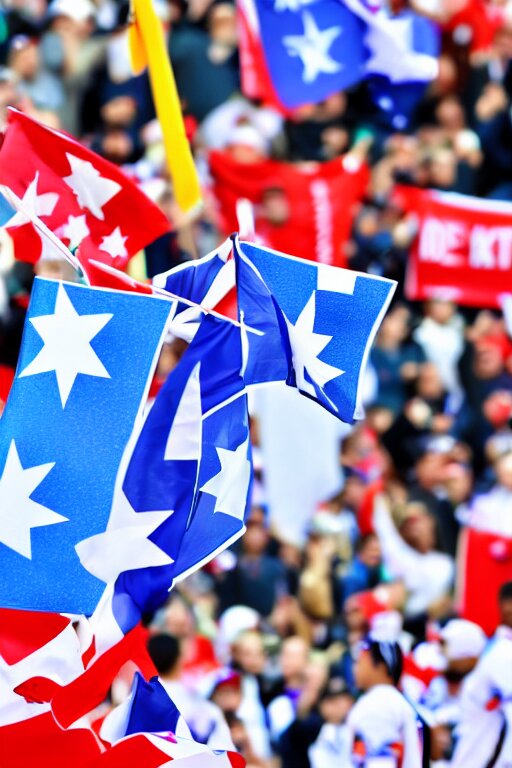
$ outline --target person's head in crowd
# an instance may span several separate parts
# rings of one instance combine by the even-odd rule
[[[256,507],[252,509],[246,524],[246,531],[241,541],[241,547],[244,555],[253,558],[260,558],[265,552],[269,543],[269,533],[265,522],[263,510]]]
[[[417,396],[422,398],[426,401],[434,401],[442,399],[446,394],[439,370],[436,364],[429,362],[425,362],[419,366],[418,372],[418,376],[415,383],[416,391]]]
[[[235,668],[240,671],[247,674],[257,676],[263,674],[266,664],[266,658],[264,645],[262,636],[259,631],[251,630],[242,633],[235,641],[232,646],[232,663]]]
[[[509,581],[502,585],[499,591],[498,599],[500,618],[500,624],[507,627],[512,628],[512,581]]]
[[[39,72],[40,62],[39,52],[37,40],[22,34],[13,37],[10,42],[9,48],[8,63],[9,67],[18,79],[24,81],[29,82],[35,79]]]
[[[453,57],[447,53],[442,53],[438,60],[438,70],[437,77],[431,83],[429,87],[429,94],[434,97],[439,97],[456,92],[458,87],[458,74],[457,65]]]
[[[302,684],[304,672],[308,664],[310,656],[310,648],[305,640],[297,635],[284,640],[282,646],[279,658],[281,672],[283,676],[286,686],[290,688],[299,688]]]
[[[382,564],[382,550],[379,539],[375,533],[368,533],[360,538],[356,544],[355,549],[355,557],[369,569],[377,569]]]
[[[505,363],[510,354],[510,343],[505,334],[486,334],[477,338],[474,344],[474,357],[473,370],[476,378],[483,380],[491,380],[499,377],[505,371]]]
[[[290,205],[285,190],[280,182],[277,178],[276,181],[270,183],[263,189],[259,211],[259,215],[270,224],[274,226],[281,226],[287,223],[290,217]]]
[[[225,715],[236,713],[240,706],[242,701],[242,679],[240,673],[234,670],[228,669],[223,669],[218,672],[214,679],[209,699],[220,708]]]
[[[236,16],[236,12],[234,4],[226,2],[213,3],[209,10],[207,20],[209,35],[213,42],[229,49],[233,49],[237,46],[238,34]]]
[[[153,635],[149,638],[147,644],[148,652],[159,676],[164,679],[168,679],[177,676],[179,672],[181,656],[181,652],[179,640],[175,636],[165,633],[161,633]]]
[[[448,299],[436,297],[425,303],[423,309],[424,316],[429,318],[437,324],[440,325],[449,325],[457,312],[457,305],[452,301]]]
[[[93,33],[95,26],[95,20],[97,9],[94,3],[89,0],[52,0],[49,6],[47,16],[51,30],[69,39],[71,37],[78,41],[87,39]]]
[[[509,427],[512,417],[512,392],[500,389],[492,392],[485,400],[482,406],[482,410],[485,417],[492,426],[494,430],[502,430]]]
[[[428,511],[424,504],[417,502],[409,502],[406,507],[403,521],[400,526],[400,532],[405,541],[414,549],[421,554],[425,554],[435,549],[437,542],[437,531],[436,520]]]
[[[17,81],[17,76],[11,68],[7,67],[0,67],[0,130],[7,119],[7,106],[17,106],[20,98],[16,87]]]
[[[389,310],[382,323],[376,342],[379,347],[393,350],[398,348],[406,339],[409,333],[411,316],[408,308],[404,304],[399,304]]]
[[[481,627],[473,622],[462,619],[452,619],[440,630],[440,640],[441,650],[447,664],[444,674],[449,683],[458,683],[474,669],[487,643],[487,638]]]
[[[457,159],[453,150],[447,147],[442,147],[434,150],[430,159],[429,168],[430,179],[429,183],[431,187],[443,190],[450,190],[455,187],[457,179]]]
[[[241,164],[250,164],[259,162],[267,156],[268,152],[268,147],[266,142],[256,128],[248,123],[237,125],[227,140],[226,148],[228,152],[235,161]]]
[[[329,724],[340,725],[345,721],[354,702],[354,698],[342,677],[331,677],[322,689],[319,696],[318,705],[319,713],[323,721]]]
[[[181,640],[191,637],[195,631],[195,620],[193,612],[191,608],[179,593],[173,592],[167,605],[163,610],[161,620],[161,628],[165,631]]]
[[[362,691],[366,691],[377,685],[388,685],[397,686],[401,677],[403,666],[403,655],[400,645],[395,641],[381,640],[370,634],[358,644],[354,670],[354,675],[357,688]]]
[[[497,483],[503,488],[512,493],[512,451],[509,450],[497,457],[493,465]]]

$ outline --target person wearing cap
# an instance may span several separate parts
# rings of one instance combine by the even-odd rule
[[[28,99],[34,109],[39,110],[43,113],[51,113],[47,117],[54,114],[58,116],[65,106],[65,95],[62,83],[58,76],[45,67],[41,59],[38,41],[25,35],[16,35],[10,40],[8,59],[8,65],[16,78],[17,90],[20,97]]]
[[[349,742],[350,764],[355,768],[421,768],[423,758],[415,711],[397,688],[403,670],[403,655],[399,644],[374,633],[367,636],[357,647],[354,670],[356,685],[363,693],[349,714],[347,721],[350,734]]]
[[[507,582],[500,589],[498,599],[501,623],[471,674],[464,680],[460,700],[460,721],[455,733],[457,740],[450,768],[512,768],[512,582]]]
[[[281,759],[281,768],[325,768],[331,760],[341,761],[347,753],[348,745],[348,730],[346,724],[346,719],[354,700],[343,678],[336,676],[330,677],[326,682],[324,677],[317,675],[310,675],[298,701],[296,716],[290,725],[280,737],[277,750]],[[345,763],[339,761],[338,768],[344,768]]]

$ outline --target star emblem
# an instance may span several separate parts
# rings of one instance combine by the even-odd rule
[[[14,439],[9,448],[5,465],[0,480],[0,542],[12,550],[28,559],[32,559],[31,534],[32,528],[47,526],[67,521],[67,518],[34,501],[30,498],[32,494],[43,481],[56,463],[49,463],[23,469]]]
[[[87,218],[85,214],[78,216],[69,216],[67,221],[60,230],[61,237],[70,240],[69,248],[73,249],[80,245],[83,239],[84,239],[91,233],[87,224]]]
[[[111,179],[102,176],[95,166],[90,162],[81,159],[67,152],[66,157],[70,165],[71,174],[63,179],[63,180],[73,191],[81,208],[87,209],[97,218],[103,221],[105,217],[103,211],[103,207],[122,189],[121,185]]]
[[[313,384],[305,378],[306,371],[310,378],[321,390],[331,380],[345,372],[319,359],[319,355],[334,337],[314,332],[315,310],[315,293],[314,291],[294,325],[284,316],[287,325],[292,351],[294,369],[298,388],[310,394],[316,394]]]
[[[51,216],[59,200],[59,194],[50,192],[38,194],[39,172],[36,172],[35,177],[27,188],[21,201],[28,213],[38,217]],[[4,226],[12,227],[22,225],[27,223],[27,217],[19,210]]]
[[[97,578],[106,583],[114,582],[122,572],[150,567],[170,565],[175,561],[148,538],[152,534],[172,515],[173,511],[158,511],[136,512],[122,491],[117,502],[115,501],[106,531],[79,542],[75,547],[83,567]]]
[[[369,24],[367,33],[365,37],[365,43],[371,54],[365,66],[367,72],[385,75],[394,83],[432,80],[437,76],[438,66],[437,59],[433,56],[416,52],[412,49],[413,31],[412,21],[411,17],[390,19],[383,15],[378,15],[376,24]]]
[[[108,236],[104,236],[100,245],[100,250],[107,252],[112,258],[114,260],[119,257],[124,258],[129,255],[125,245],[128,236],[123,236],[120,228],[118,225]]]
[[[111,319],[113,314],[78,315],[63,285],[59,283],[54,314],[29,319],[44,343],[43,347],[33,360],[20,374],[20,378],[48,372],[55,371],[61,402],[64,409],[78,374],[106,378],[110,378],[110,375],[92,347],[90,343]]]
[[[304,27],[304,35],[288,35],[281,39],[287,50],[288,55],[301,58],[303,69],[302,79],[306,83],[313,83],[317,78],[319,74],[333,74],[339,72],[342,68],[341,63],[333,59],[329,54],[329,49],[342,32],[340,25],[321,30],[317,27],[314,17],[310,12],[306,11],[301,15]]]
[[[246,503],[246,499],[251,476],[251,464],[248,458],[249,438],[248,438],[234,450],[230,450],[222,448],[215,448],[221,465],[221,470],[201,487],[200,491],[207,493],[215,497],[215,504],[214,513],[221,512],[243,522]]]

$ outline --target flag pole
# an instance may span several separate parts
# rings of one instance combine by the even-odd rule
[[[162,25],[156,14],[151,0],[131,0],[129,40],[133,71],[138,74],[147,64],[157,117],[161,126],[168,168],[172,182],[175,199],[179,207],[189,221],[201,210],[203,204],[200,183],[191,150],[186,134],[177,87],[167,51]]]

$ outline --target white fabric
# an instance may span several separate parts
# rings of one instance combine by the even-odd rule
[[[267,709],[271,738],[276,743],[280,737],[289,727],[295,719],[295,710],[291,700],[287,695],[283,694],[272,700]]]
[[[374,525],[381,544],[385,565],[391,577],[395,579],[402,579],[409,594],[404,614],[411,616],[425,612],[429,606],[449,593],[454,577],[454,564],[452,558],[445,554],[434,551],[426,553],[421,553],[409,546],[397,530],[385,505],[378,502],[374,515]]]
[[[457,517],[472,528],[501,536],[512,537],[512,492],[501,486],[497,485],[487,493],[476,496],[469,505],[463,505],[457,509]]]
[[[461,718],[456,734],[458,738],[454,755],[451,764],[451,768],[485,768],[493,755],[497,745],[503,725],[507,724],[507,735],[494,768],[504,768],[512,765],[512,628],[500,627],[472,673],[464,680],[460,702]],[[490,711],[486,710],[486,704],[497,695],[503,701],[497,708]]]
[[[258,684],[256,678],[250,675],[244,675],[242,681],[242,702],[236,714],[242,721],[249,736],[252,748],[256,756],[262,759],[267,759],[271,757],[271,751],[265,717],[265,712],[260,699]]]
[[[301,395],[294,389],[283,384],[277,385],[254,390],[251,394],[251,409],[259,421],[265,488],[269,505],[271,525],[278,536],[289,542],[302,546],[305,540],[309,522],[318,505],[341,491],[343,483],[339,457],[341,439],[349,433],[350,428],[320,406]]]
[[[423,319],[413,335],[414,340],[420,345],[429,361],[435,364],[445,388],[449,393],[458,393],[461,389],[457,367],[458,362],[462,354],[464,347],[463,322],[460,317],[455,316],[448,324],[440,324],[428,317]]]
[[[206,745],[215,750],[235,750],[227,723],[220,708],[213,703],[205,700],[198,694],[190,690],[179,681],[161,680],[163,686],[180,712],[195,738],[206,737]]]
[[[41,676],[52,680],[61,685],[68,684],[84,671],[78,637],[71,623],[66,628],[48,643],[28,656],[13,665],[8,665],[0,655],[0,726],[22,721],[41,714],[50,710],[50,704],[43,704],[27,703],[23,697],[13,692],[14,688],[31,678]]]
[[[327,723],[322,726],[322,728],[316,740],[311,746],[308,751],[308,755],[311,768],[327,768],[334,765],[338,768],[346,768],[350,765],[346,760],[347,751],[349,747],[350,732],[346,724],[342,724],[338,725]]]
[[[379,685],[372,688],[359,699],[350,712],[347,721],[350,734],[349,741],[351,746],[356,735],[363,740],[367,753],[377,755],[390,745],[399,743],[403,745],[404,753],[402,768],[421,768],[422,764],[421,748],[414,710],[397,689],[390,685]]]

